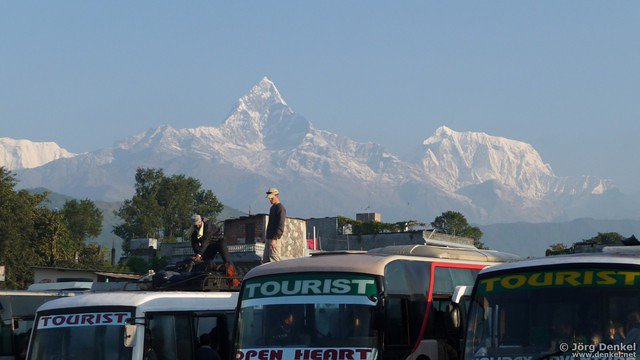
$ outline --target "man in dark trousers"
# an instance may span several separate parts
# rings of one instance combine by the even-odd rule
[[[204,261],[208,268],[210,266],[209,262],[215,258],[218,253],[220,253],[226,267],[229,268],[231,264],[229,258],[228,250],[221,229],[212,221],[201,217],[201,215],[195,214],[192,218],[194,226],[194,230],[191,236],[191,242],[194,253],[193,261],[197,264]]]
[[[270,188],[266,193],[266,197],[272,205],[270,209],[266,235],[265,249],[263,258],[263,262],[280,261],[281,249],[282,249],[281,238],[284,232],[286,216],[286,209],[280,202],[278,189],[274,188]]]

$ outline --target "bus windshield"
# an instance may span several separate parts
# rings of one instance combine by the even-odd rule
[[[471,304],[469,325],[467,335],[465,358],[490,360],[500,358],[525,359],[608,358],[635,358],[636,349],[640,352],[640,270],[608,267],[604,268],[540,269],[536,271],[518,272],[496,275],[489,274],[479,277],[475,294]]]
[[[236,346],[238,359],[274,358],[283,359],[301,359],[310,358],[333,359],[377,359],[377,331],[373,321],[378,301],[378,290],[374,276],[347,274],[302,274],[296,275],[262,277],[246,281],[243,288]]]
[[[125,321],[133,316],[131,311],[101,311],[84,311],[80,313],[71,313],[39,315],[37,319],[37,324],[29,353],[29,359],[36,360],[71,359],[85,359],[100,360],[115,359],[120,360],[131,359],[131,348],[124,347],[124,335]]]

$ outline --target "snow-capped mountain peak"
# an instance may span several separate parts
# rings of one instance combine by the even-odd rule
[[[47,186],[55,191],[112,200],[121,199],[131,194],[131,177],[137,166],[161,167],[172,173],[182,173],[198,177],[206,187],[212,188],[235,207],[250,208],[262,199],[264,189],[275,184],[286,190],[288,208],[301,215],[335,214],[360,210],[368,205],[401,217],[421,218],[434,216],[447,209],[460,209],[474,221],[490,221],[550,219],[594,197],[605,197],[612,186],[610,181],[588,177],[558,178],[532,146],[526,143],[480,132],[457,132],[443,125],[423,141],[409,159],[403,160],[387,151],[379,144],[357,142],[345,136],[317,129],[307,120],[289,107],[274,84],[265,77],[240,98],[226,120],[220,125],[183,129],[161,126],[123,140],[114,146],[70,159],[61,159],[38,169],[21,170],[21,181],[31,187]]]
[[[3,136],[0,140],[0,166],[7,168],[9,170],[35,168],[60,158],[67,158],[77,156],[53,142],[33,142],[29,140],[8,138]]]
[[[252,87],[249,92],[239,99],[235,107],[235,111],[245,111],[253,113],[261,113],[266,111],[268,112],[274,105],[288,106],[274,83],[265,76],[260,82]]]
[[[492,136],[482,132],[457,132],[443,125],[436,130],[434,135],[429,137],[423,141],[422,154],[418,161],[422,168],[442,186],[450,191],[455,191],[466,186],[478,184],[488,181],[495,181],[513,188],[519,195],[529,198],[540,198],[548,192],[550,179],[555,177],[551,167],[543,162],[538,152],[529,144],[523,142],[500,137]]]
[[[265,76],[259,83],[252,87],[248,93],[239,99],[236,105],[220,128],[221,134],[231,142],[238,146],[246,147],[254,151],[262,150],[272,145],[280,147],[288,147],[298,145],[312,128],[311,123],[294,112],[288,105],[272,81]],[[278,140],[286,139],[284,144]]]

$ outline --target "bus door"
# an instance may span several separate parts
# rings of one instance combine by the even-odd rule
[[[193,319],[193,325],[196,345],[196,349],[201,346],[200,339],[203,334],[209,334],[211,342],[211,347],[219,354],[222,359],[227,359],[231,358],[231,339],[233,331],[233,326],[235,310],[220,312],[205,312],[195,313]]]
[[[420,334],[412,352],[412,358],[418,359],[420,355],[425,355],[432,359],[458,359],[462,350],[462,341],[464,334],[462,327],[466,319],[460,319],[459,315],[464,315],[467,311],[458,311],[455,315],[453,312],[456,307],[452,303],[452,296],[457,286],[473,286],[478,273],[486,265],[435,262],[431,263],[427,310]]]
[[[204,312],[167,312],[147,313],[143,359],[174,359],[178,357],[186,359],[193,359],[200,345],[208,345],[218,353],[222,359],[228,359],[230,355],[231,339],[234,311]],[[209,344],[200,344],[201,339],[208,339]]]

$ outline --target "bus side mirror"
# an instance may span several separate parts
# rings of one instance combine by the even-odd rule
[[[124,346],[128,348],[132,348],[135,344],[135,340],[138,326],[137,325],[129,324],[125,324],[124,342]]]
[[[379,294],[377,298],[377,302],[374,308],[375,309],[373,317],[373,322],[372,327],[379,330],[384,329],[385,325],[386,313],[386,297],[381,294]]]
[[[461,324],[460,312],[459,305],[455,303],[451,303],[448,308],[449,312],[450,319],[452,327],[458,332],[460,330]]]

